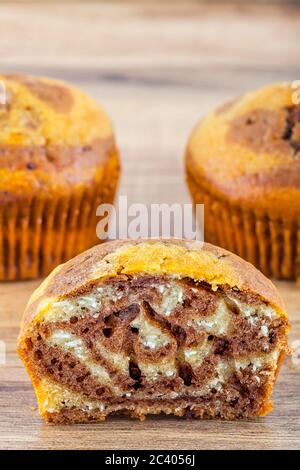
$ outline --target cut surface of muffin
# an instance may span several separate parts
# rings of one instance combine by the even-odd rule
[[[45,78],[20,75],[0,75],[0,79],[4,86],[4,103],[0,105],[1,132],[0,137],[0,280],[30,279],[47,274],[57,265],[100,241],[96,235],[96,208],[101,203],[112,203],[119,175],[119,157],[110,120],[103,110],[90,98],[76,88],[64,82]]]
[[[300,106],[295,100],[295,91],[289,83],[281,83],[267,86],[261,89],[246,94],[213,111],[196,127],[189,140],[185,154],[188,185],[195,204],[205,203],[205,240],[221,246],[234,252],[255,265],[267,275],[287,279],[296,279],[300,277],[300,253],[299,249],[300,231],[299,224],[300,208]]]
[[[25,312],[19,340],[18,351],[31,377],[37,396],[40,412],[47,421],[55,423],[80,422],[105,419],[110,413],[120,412],[141,418],[148,414],[164,413],[201,418],[221,418],[226,419],[251,418],[265,414],[271,409],[270,396],[280,363],[288,350],[287,343],[288,322],[286,314],[274,286],[250,265],[227,252],[208,245],[200,248],[192,243],[169,240],[108,243],[93,248],[55,270],[33,295]]]

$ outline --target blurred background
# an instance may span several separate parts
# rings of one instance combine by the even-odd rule
[[[212,107],[233,96],[273,81],[300,79],[299,45],[300,27],[300,2],[276,1],[129,1],[20,1],[0,1],[0,57],[2,71],[45,75],[68,80],[80,86],[102,103],[113,119],[123,162],[123,175],[120,193],[128,195],[130,202],[184,202],[189,200],[183,181],[182,158],[186,141],[197,120]]]
[[[128,195],[128,203],[175,202],[189,202],[189,197],[184,183],[183,160],[184,148],[189,135],[198,120],[213,107],[232,97],[270,82],[300,79],[299,45],[300,27],[300,2],[272,1],[110,1],[0,1],[0,72],[17,72],[54,77],[67,80],[81,87],[99,101],[112,116],[121,153],[123,170],[119,194]],[[109,420],[103,428],[80,427],[80,434],[71,427],[58,429],[41,423],[36,412],[32,411],[35,399],[25,371],[16,357],[15,344],[21,314],[30,294],[40,281],[28,283],[9,283],[0,289],[0,339],[6,343],[7,365],[0,367],[1,394],[0,448],[66,448],[136,448],[137,438],[147,448],[179,449],[200,448],[214,449],[245,448],[299,448],[299,366],[293,366],[290,359],[283,371],[274,398],[277,407],[267,420],[240,423],[200,422],[189,422],[188,429],[185,421],[159,420],[159,440],[156,419],[149,419],[146,426],[136,421],[127,424],[116,419]],[[286,302],[293,325],[290,341],[299,340],[299,287],[282,282],[277,284]]]

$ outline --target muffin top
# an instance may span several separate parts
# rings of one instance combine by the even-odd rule
[[[300,104],[295,104],[296,92],[289,83],[281,83],[267,86],[257,91],[251,92],[224,105],[212,112],[196,127],[191,136],[187,148],[186,157],[188,173],[206,190],[218,197],[244,208],[253,210],[260,215],[268,215],[275,218],[283,216],[292,220],[300,214]]]
[[[210,244],[196,241],[173,239],[140,239],[138,240],[122,240],[112,241],[97,245],[56,268],[52,272],[32,295],[27,306],[23,321],[23,331],[33,319],[43,318],[44,313],[50,309],[53,303],[66,297],[74,295],[78,292],[86,292],[89,285],[93,285],[97,281],[139,274],[160,275],[170,275],[177,279],[182,278],[190,278],[197,282],[207,282],[215,292],[220,286],[225,285],[249,295],[255,294],[263,301],[270,304],[280,315],[286,317],[285,307],[273,283],[252,265],[235,255],[223,249]]]
[[[65,191],[72,187],[101,177],[102,165],[115,151],[112,127],[109,119],[102,109],[90,98],[76,88],[64,82],[45,78],[16,75],[0,75],[0,82],[4,91],[0,105],[0,201],[4,202],[28,195],[33,196],[37,193],[46,195],[52,192]]]

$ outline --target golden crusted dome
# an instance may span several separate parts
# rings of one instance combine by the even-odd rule
[[[259,214],[267,214],[274,217],[281,216],[284,209],[286,218],[292,219],[300,214],[300,105],[293,103],[294,90],[289,83],[281,83],[267,86],[257,91],[251,92],[226,104],[209,114],[196,128],[192,134],[188,144],[186,158],[188,171],[194,180],[218,197],[231,203],[242,204],[244,209],[250,209]]]
[[[29,195],[36,192],[57,190],[59,186],[74,185],[85,181],[101,178],[102,166],[112,154],[116,155],[116,151],[111,123],[104,111],[90,98],[76,88],[64,82],[45,78],[14,75],[0,75],[0,80],[5,84],[6,103],[0,106],[0,191],[6,200],[15,199],[25,193]]]
[[[78,89],[62,81],[39,77],[11,75],[0,75],[0,81],[5,84],[6,94],[6,104],[0,107],[0,119],[1,123],[0,134],[0,145],[42,146],[53,145],[85,145],[98,138],[106,138],[112,136],[112,129],[110,121],[105,113],[93,100]]]

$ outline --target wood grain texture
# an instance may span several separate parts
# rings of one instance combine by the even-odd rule
[[[286,359],[272,398],[275,404],[274,411],[266,417],[252,421],[228,422],[188,420],[168,417],[150,418],[143,422],[116,417],[110,418],[104,423],[72,426],[52,426],[44,424],[38,415],[34,394],[25,371],[15,352],[15,346],[20,317],[30,294],[39,281],[2,284],[0,298],[0,338],[7,343],[6,365],[0,367],[0,448],[31,449],[149,449],[239,449],[254,448],[261,449],[280,448],[299,449],[300,431],[299,408],[300,400],[299,381],[300,365],[293,364],[292,358]],[[286,282],[277,282],[278,287],[286,302],[293,328],[290,338],[290,345],[300,336],[300,317],[299,313],[300,295],[298,288],[294,284]]]
[[[176,2],[175,6],[160,2],[124,3],[120,4],[53,2],[48,4],[0,3],[0,49],[2,70],[47,75],[69,80],[83,88],[103,104],[113,118],[123,162],[123,175],[119,194],[128,195],[129,202],[189,202],[189,197],[184,183],[182,157],[187,137],[198,119],[213,106],[230,97],[272,81],[300,79],[299,51],[300,9],[294,6],[226,6]],[[0,366],[0,448],[57,449],[64,448],[99,449],[193,449],[300,448],[300,366],[287,359],[274,394],[275,411],[266,418],[249,422],[232,422],[190,421],[172,418],[151,418],[142,423],[114,417],[103,424],[60,427],[46,426],[31,408],[36,402],[26,374],[15,353],[15,345],[21,315],[28,297],[39,281],[0,285],[0,340],[6,343],[6,364]],[[292,283],[276,283],[286,302],[292,323],[291,342],[300,338],[300,290]]]

